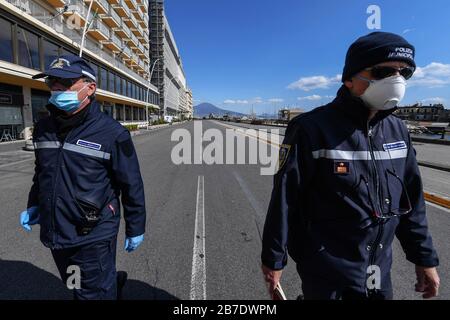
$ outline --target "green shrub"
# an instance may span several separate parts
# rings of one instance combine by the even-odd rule
[[[134,124],[136,125],[124,125],[124,126],[127,130],[131,132],[133,131],[137,131],[138,129],[138,125]]]

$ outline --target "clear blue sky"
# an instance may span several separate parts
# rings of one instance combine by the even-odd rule
[[[450,0],[413,1],[401,0],[366,1],[362,0],[317,0],[313,1],[295,0],[166,0],[166,12],[181,55],[189,85],[193,91],[195,105],[206,101],[227,109],[248,113],[252,105],[257,113],[272,112],[277,108],[288,106],[302,107],[307,110],[328,102],[333,99],[340,85],[336,78],[341,73],[348,46],[357,38],[375,30],[369,30],[366,22],[370,15],[366,12],[369,5],[378,5],[381,10],[381,30],[401,34],[416,47],[416,63],[420,68],[410,86],[403,104],[421,101],[425,103],[442,102],[450,108]]]

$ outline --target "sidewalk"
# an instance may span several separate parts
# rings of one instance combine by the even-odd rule
[[[417,153],[416,157],[420,165],[421,165],[437,169],[439,170],[450,171],[450,146],[444,145],[431,144],[419,142],[413,142],[413,145]]]
[[[0,168],[14,163],[32,160],[34,159],[34,151],[26,151],[23,149],[25,146],[25,140],[19,140],[17,141],[4,143],[0,143]],[[185,123],[187,121],[173,123],[172,125],[168,124],[154,125],[149,127],[149,130],[143,129],[136,131],[130,132],[132,137],[144,134],[160,129]]]

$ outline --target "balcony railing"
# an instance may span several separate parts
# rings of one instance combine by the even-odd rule
[[[92,8],[91,7],[92,12],[97,12],[97,14],[104,14],[107,12],[109,5],[109,3],[105,0],[84,0],[84,1],[89,8],[90,3],[93,1]]]
[[[30,2],[30,6],[32,7],[33,17],[53,29],[62,36],[63,35],[71,40],[73,44],[79,45],[81,42],[81,29],[73,28],[61,18],[56,18],[46,10],[42,9],[42,7],[38,6],[33,2]],[[143,83],[144,85],[149,83],[148,79],[140,75],[129,67],[124,63],[123,56],[118,54],[114,55],[109,52],[104,50],[99,42],[91,40],[90,38],[86,38],[85,45],[85,49],[88,50],[98,57],[108,62],[116,68],[120,70],[125,74]],[[111,32],[110,36],[116,44],[120,44],[119,47],[127,53],[130,58],[131,55],[131,49],[127,46],[122,45],[122,41]]]
[[[122,51],[122,55],[121,55],[123,60],[128,60],[130,59],[132,54],[131,50],[128,46],[124,46]]]
[[[119,16],[123,18],[127,18],[131,16],[131,12],[129,8],[124,1],[125,0],[120,0],[117,4],[113,4],[112,6],[116,11],[119,15]]]
[[[126,3],[131,10],[136,10],[137,8],[137,4],[135,0],[125,0]]]
[[[53,6],[53,7],[58,8],[62,7],[66,4],[67,4],[68,1],[66,0],[46,0],[46,2]],[[27,1],[28,3],[28,0]]]
[[[93,20],[88,32],[92,37],[99,41],[105,40],[109,38],[111,33],[109,28],[98,18],[97,18]]]
[[[136,9],[131,11],[132,12],[134,16],[138,21],[139,22],[144,20],[144,15],[141,10]]]
[[[122,25],[122,29],[126,35],[126,38],[129,39],[132,37],[132,33],[129,27],[124,23]]]
[[[9,3],[13,5],[24,12],[31,14],[30,4],[28,0],[5,0]],[[62,7],[64,5],[63,3]]]
[[[120,52],[122,49],[122,43],[118,37],[113,33],[112,32],[110,38],[105,41],[102,41],[103,45],[105,46],[113,52],[116,53]]]
[[[138,6],[140,10],[144,13],[148,13],[148,0],[143,0],[143,3],[139,4]]]
[[[120,26],[122,19],[112,7],[113,6],[108,4],[108,13],[99,15],[104,21],[107,24],[112,28],[116,28]]]
[[[130,39],[129,40],[128,45],[129,43],[129,45],[133,50],[133,48],[137,48],[139,42],[137,38],[134,34],[132,34]]]
[[[82,27],[83,27],[86,22],[87,13],[88,9],[82,0],[70,0],[67,11],[66,10],[63,14],[66,18],[66,23],[67,23],[72,26],[71,27],[76,29]]]

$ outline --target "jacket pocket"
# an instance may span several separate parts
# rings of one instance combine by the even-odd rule
[[[95,227],[97,225],[101,218],[101,213],[100,209],[98,205],[84,199],[76,198],[75,197],[75,202],[79,210],[80,214],[79,221],[81,226],[91,228]]]

